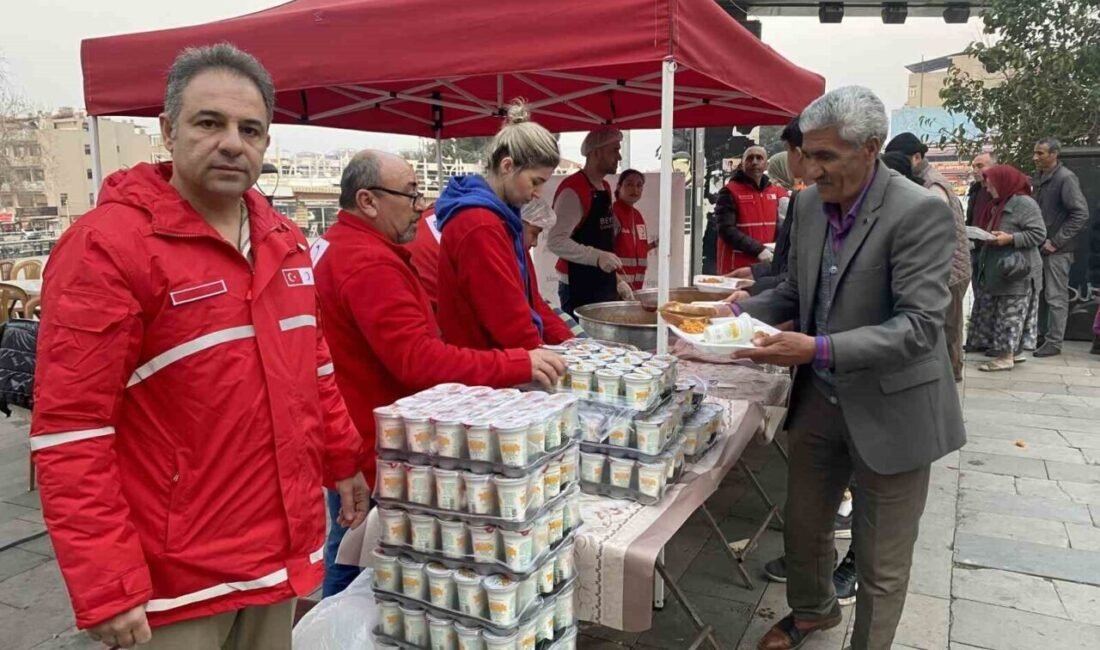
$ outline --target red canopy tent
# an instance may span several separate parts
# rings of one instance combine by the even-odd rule
[[[505,105],[514,97],[527,98],[535,120],[553,131],[579,131],[610,123],[623,129],[662,128],[662,151],[672,150],[672,127],[735,126],[785,123],[824,91],[823,78],[795,66],[752,35],[710,0],[553,0],[537,3],[484,0],[295,0],[264,11],[198,26],[85,40],[82,49],[86,108],[92,116],[155,116],[161,111],[166,70],[183,47],[228,41],[258,57],[270,71],[278,90],[274,120],[281,122],[433,137],[489,136],[499,128]],[[667,297],[671,226],[671,156],[662,157],[659,268],[659,291],[662,301]],[[98,147],[97,129],[93,128],[93,146]]]

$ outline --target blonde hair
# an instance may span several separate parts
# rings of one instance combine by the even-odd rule
[[[560,161],[560,151],[557,141],[549,131],[530,119],[530,113],[524,100],[516,99],[510,104],[504,124],[490,143],[487,149],[487,165],[489,173],[495,173],[504,158],[511,158],[518,169],[542,167],[556,168]]]

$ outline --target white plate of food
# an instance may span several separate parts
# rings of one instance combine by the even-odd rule
[[[745,289],[753,285],[754,280],[711,275],[701,275],[694,276],[693,285],[699,291],[711,293],[729,294],[735,291]]]
[[[727,354],[740,349],[750,349],[755,347],[752,341],[754,335],[761,332],[770,335],[780,333],[777,329],[746,314],[735,317],[687,319],[676,325],[669,324],[670,330],[697,349],[706,354],[718,355]]]

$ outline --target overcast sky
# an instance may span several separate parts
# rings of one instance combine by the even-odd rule
[[[79,54],[80,41],[86,38],[196,24],[230,17],[281,4],[278,0],[192,0],[169,2],[142,0],[6,0],[0,24],[0,54],[18,91],[40,108],[83,107],[82,84]],[[878,93],[892,110],[905,103],[907,72],[904,65],[960,51],[971,41],[981,37],[980,21],[973,19],[966,25],[947,25],[940,19],[911,19],[903,26],[883,25],[879,19],[846,19],[841,25],[820,25],[815,18],[764,18],[762,38],[794,63],[824,75],[830,88],[851,84],[864,84]],[[374,147],[395,150],[415,147],[415,138],[318,128],[278,125],[272,130],[277,144],[287,151]],[[655,132],[638,131],[632,137],[634,166],[655,170],[658,164],[654,152],[660,140]],[[566,134],[562,139],[564,156],[578,160],[581,135]]]

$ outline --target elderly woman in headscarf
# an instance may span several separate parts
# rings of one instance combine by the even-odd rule
[[[1046,239],[1046,229],[1040,208],[1031,196],[1032,190],[1029,178],[1012,165],[998,165],[984,171],[987,186],[993,198],[975,218],[975,225],[991,234],[993,239],[985,242],[979,252],[977,291],[972,311],[969,347],[984,351],[994,359],[979,366],[979,370],[988,372],[1012,370],[1015,362],[1021,361],[1023,350],[1035,349],[1037,340],[1037,320],[1038,284],[1041,280],[1042,264],[1039,248]]]

